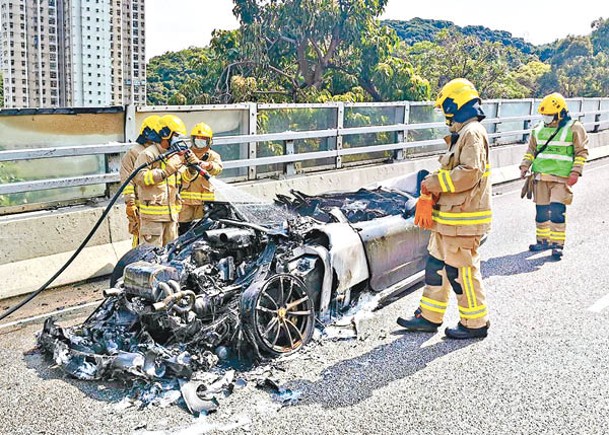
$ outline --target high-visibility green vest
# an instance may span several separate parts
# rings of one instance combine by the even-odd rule
[[[570,175],[573,165],[574,157],[573,134],[571,127],[574,121],[569,121],[554,137],[543,152],[538,154],[533,163],[532,168],[532,172],[567,177]],[[555,128],[545,127],[543,123],[539,123],[541,124],[533,130],[532,134],[536,141],[538,151],[542,148],[555,131]]]

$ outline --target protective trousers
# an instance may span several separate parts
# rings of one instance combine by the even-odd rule
[[[448,303],[451,288],[456,293],[459,309],[461,324],[472,329],[484,327],[488,320],[488,312],[480,269],[480,258],[478,252],[480,241],[480,236],[445,236],[436,232],[432,232],[428,246],[429,254],[425,274],[425,286],[423,295],[420,302],[420,309],[424,318],[434,323],[442,323]]]
[[[573,196],[571,188],[564,183],[560,182],[537,180],[534,186],[534,198],[536,205],[536,238],[539,243],[546,242],[563,248],[566,238],[566,206],[572,203]]]
[[[149,245],[157,247],[161,247],[174,240],[178,237],[178,226],[177,222],[151,222],[141,217],[141,224],[139,240],[139,245]]]

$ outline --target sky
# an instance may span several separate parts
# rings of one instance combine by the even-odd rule
[[[605,0],[515,0],[495,2],[479,2],[466,4],[457,0],[389,0],[387,8],[381,18],[388,19],[408,20],[415,17],[453,21],[456,25],[482,25],[495,30],[505,30],[536,45],[550,42],[568,35],[585,35],[591,33],[591,22],[600,17],[609,18],[609,3]],[[238,27],[238,20],[232,15],[233,0],[146,0],[147,59],[168,51],[175,51],[194,46],[203,46],[208,45],[213,29],[233,29]]]

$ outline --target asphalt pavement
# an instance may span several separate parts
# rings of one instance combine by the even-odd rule
[[[575,203],[569,207],[565,255],[561,262],[552,261],[547,253],[531,254],[526,247],[535,240],[534,203],[519,198],[520,182],[495,188],[493,232],[481,250],[483,279],[487,290],[492,326],[485,340],[452,341],[444,339],[444,333],[403,333],[394,321],[398,316],[412,313],[419,303],[420,288],[375,313],[373,318],[363,321],[359,339],[314,343],[301,353],[275,364],[272,373],[282,387],[293,393],[285,403],[273,394],[256,388],[252,382],[223,400],[217,413],[196,419],[179,406],[139,409],[123,407],[126,389],[122,384],[77,381],[67,377],[33,349],[40,324],[0,331],[0,400],[0,433],[15,434],[199,434],[203,433],[312,434],[609,434],[609,161],[603,160],[589,166],[575,189]],[[452,297],[445,324],[452,325],[458,320],[456,303]],[[80,322],[86,313],[79,317],[65,320],[63,324]]]

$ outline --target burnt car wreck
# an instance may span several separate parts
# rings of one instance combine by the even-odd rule
[[[66,372],[79,379],[138,379],[148,382],[162,380],[191,379],[194,373],[211,369],[220,361],[256,361],[297,351],[311,340],[315,328],[328,325],[364,293],[380,293],[398,285],[407,286],[415,281],[424,267],[427,235],[416,227],[411,219],[420,182],[427,172],[421,171],[373,188],[314,196],[293,192],[293,197],[279,196],[275,205],[214,203],[204,218],[184,235],[161,250],[140,247],[126,254],[116,268],[103,302],[81,326],[61,329],[52,319],[47,320],[39,337],[39,346]]]

